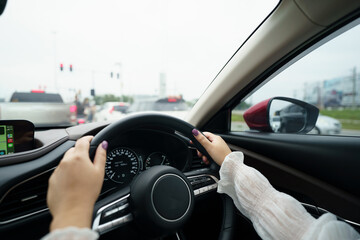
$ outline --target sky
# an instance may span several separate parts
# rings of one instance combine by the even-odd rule
[[[338,35],[301,58],[290,66],[274,77],[247,99],[247,102],[253,104],[272,97],[279,96],[296,98],[302,100],[304,96],[305,92],[312,92],[311,86],[315,84],[323,84],[324,81],[331,80],[338,78],[352,78],[355,70],[357,76],[357,91],[360,92],[360,36],[360,25],[355,24],[352,28]],[[359,19],[356,24],[360,23]]]
[[[237,49],[277,4],[277,1],[262,0],[248,1],[228,0],[224,1],[206,0],[191,1],[159,0],[150,1],[142,0],[121,1],[117,0],[96,1],[92,0],[36,0],[32,1],[22,0],[9,1],[3,14],[0,18],[0,97],[8,101],[13,91],[28,91],[41,88],[49,92],[60,92],[65,99],[72,99],[75,92],[81,90],[83,98],[90,94],[90,89],[94,87],[97,95],[106,93],[131,95],[140,94],[159,94],[159,73],[165,73],[167,95],[182,95],[188,100],[198,98]],[[64,66],[64,71],[59,71],[61,62]],[[73,72],[69,71],[69,64],[73,64]],[[114,78],[110,78],[110,72],[114,72]],[[118,72],[121,79],[115,78]]]
[[[159,86],[161,72],[166,77],[166,95],[183,95],[186,101],[198,98],[234,53],[277,4],[275,0],[199,0],[195,1],[151,0],[105,0],[101,1],[91,0],[10,0],[0,20],[0,97],[8,101],[13,91],[29,91],[35,89],[44,89],[48,92],[60,92],[65,101],[72,101],[76,92],[81,91],[82,98],[89,96],[91,88],[95,88],[96,94],[157,95],[160,91]],[[293,97],[294,93],[303,91],[305,82],[322,80],[349,74],[354,66],[360,71],[360,44],[360,27],[355,27],[350,34],[345,34],[337,40],[325,45],[303,59],[266,85],[250,99],[254,102],[258,102],[270,96],[285,95]],[[69,71],[69,64],[73,64],[73,72]],[[61,62],[64,66],[64,70],[60,71]],[[109,77],[113,71],[114,78]],[[115,78],[119,72],[120,79]]]

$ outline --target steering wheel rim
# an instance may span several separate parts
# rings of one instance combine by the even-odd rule
[[[103,129],[97,134],[95,136],[91,142],[90,147],[90,156],[93,157],[97,146],[104,140],[109,141],[115,137],[125,132],[130,131],[136,128],[150,126],[160,126],[169,128],[174,130],[180,133],[184,134],[185,137],[189,138],[198,150],[207,157],[211,164],[216,170],[216,163],[214,163],[212,159],[205,149],[195,138],[192,133],[194,126],[178,118],[173,117],[168,115],[156,113],[135,113],[127,116],[109,125]]]
[[[211,165],[210,170],[216,174],[219,168],[216,163],[212,161],[210,156],[199,142],[195,138],[192,133],[194,126],[180,119],[167,115],[155,113],[135,113],[127,116],[109,125],[100,131],[92,140],[90,146],[90,155],[92,160],[97,147],[101,142],[105,140],[110,142],[117,137],[122,134],[136,129],[150,127],[158,126],[162,128],[166,128],[171,129],[192,141],[196,148],[211,160]],[[112,196],[111,202],[118,204],[118,201],[124,199],[125,204],[131,204],[130,187],[127,187],[125,191],[120,191],[123,193],[117,193]],[[95,207],[94,218],[94,222],[96,221],[96,217],[101,217],[102,213],[98,214],[105,209],[104,205],[109,206],[108,201],[104,199]],[[227,232],[229,228],[224,229],[224,220],[223,225],[220,235],[220,239],[227,239],[224,235],[226,232],[225,236],[231,236]],[[228,219],[229,211],[225,211],[228,213],[224,214],[224,219]],[[129,215],[123,217],[125,222]],[[132,216],[130,216],[130,221],[132,221]],[[118,194],[118,198],[114,196]]]

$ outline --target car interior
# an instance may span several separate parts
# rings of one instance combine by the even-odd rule
[[[233,109],[254,92],[292,64],[325,43],[360,24],[360,2],[349,0],[282,0],[261,24],[236,51],[210,84],[184,120],[162,114],[152,113],[133,113],[117,121],[89,123],[65,128],[36,128],[26,136],[28,141],[33,142],[33,148],[0,157],[0,239],[38,239],[48,233],[51,217],[46,202],[46,197],[49,178],[66,151],[75,145],[76,140],[87,135],[93,135],[89,154],[93,158],[96,147],[105,139],[109,142],[103,187],[94,209],[92,228],[100,233],[101,239],[260,239],[249,220],[237,210],[230,197],[216,192],[220,169],[213,161],[209,166],[203,163],[196,150],[210,157],[191,133],[193,128],[221,135],[232,151],[242,151],[245,156],[245,163],[261,172],[277,190],[289,194],[299,201],[311,215],[317,218],[328,211],[360,232],[360,138],[356,136],[309,135],[297,130],[285,133],[275,132],[268,129],[254,128],[247,131],[231,131],[231,117]],[[165,194],[167,186],[158,191],[158,200],[151,207],[149,193],[157,179],[167,177],[179,188],[179,197],[184,205],[173,212],[162,203],[170,200]],[[14,126],[14,132],[23,133],[30,123],[7,122],[0,125]],[[176,222],[157,217],[155,211],[162,211],[171,218],[175,216]],[[19,137],[14,139],[16,144],[26,144]],[[111,161],[115,158],[121,158],[122,163]]]

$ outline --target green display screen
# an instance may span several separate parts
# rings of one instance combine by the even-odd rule
[[[0,125],[0,156],[8,154],[11,154],[15,152],[14,143],[14,127],[11,125]]]

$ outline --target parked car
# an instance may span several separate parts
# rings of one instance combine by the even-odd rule
[[[0,239],[39,239],[48,233],[51,217],[46,201],[49,178],[66,152],[83,136],[94,135],[89,150],[91,160],[97,147],[105,139],[108,143],[105,176],[100,195],[95,204],[90,227],[99,233],[101,239],[260,239],[250,221],[238,211],[232,200],[224,194],[216,194],[217,184],[220,179],[219,170],[215,163],[204,165],[196,150],[208,155],[191,133],[194,128],[219,134],[233,151],[243,151],[245,163],[261,172],[277,190],[293,196],[315,219],[328,212],[335,214],[339,219],[360,232],[360,163],[359,159],[360,137],[303,134],[313,126],[311,110],[306,110],[305,127],[298,131],[274,133],[267,118],[269,104],[266,102],[250,115],[255,131],[234,131],[231,127],[231,113],[241,102],[256,103],[273,96],[291,96],[283,101],[290,102],[300,98],[304,77],[325,79],[334,75],[334,67],[349,72],[349,68],[358,63],[359,35],[360,1],[328,0],[309,1],[283,0],[265,9],[269,1],[182,1],[134,2],[130,1],[63,1],[53,5],[48,0],[35,4],[31,1],[9,1],[1,17],[0,79],[12,76],[17,85],[23,83],[20,70],[34,76],[33,84],[37,83],[42,70],[49,68],[50,36],[54,25],[62,28],[53,36],[57,47],[55,59],[75,59],[85,66],[96,66],[102,62],[122,71],[118,76],[93,70],[83,73],[85,81],[80,78],[80,73],[59,70],[63,86],[72,89],[77,82],[84,89],[83,94],[93,86],[110,93],[122,91],[160,93],[166,85],[168,90],[182,91],[198,100],[183,120],[167,115],[151,112],[130,114],[112,123],[105,122],[89,123],[66,128],[55,124],[45,129],[35,129],[35,144],[32,150],[0,157]],[[227,58],[222,59],[216,55],[233,43]],[[34,74],[28,66],[29,61],[41,66],[38,73]],[[306,75],[292,77],[292,66],[296,66]],[[265,11],[255,26],[251,26],[253,16]],[[308,57],[322,55],[320,63],[308,62]],[[330,42],[336,51],[319,51]],[[158,72],[166,70],[170,73],[162,77],[158,88]],[[267,89],[265,88],[281,77],[281,81]],[[26,112],[19,111],[19,117],[28,118]],[[244,28],[232,23],[246,23]],[[228,39],[229,33],[236,33],[233,38]],[[254,206],[261,206],[261,198]],[[319,76],[320,69],[327,74]],[[52,115],[50,110],[41,114]],[[173,186],[180,182],[181,189]],[[47,79],[47,72],[40,79]],[[222,65],[214,62],[221,59]],[[81,54],[87,59],[81,61]],[[290,215],[292,208],[286,208]],[[118,59],[123,62],[113,64]],[[292,239],[295,235],[285,236]]]
[[[327,116],[319,114],[315,128],[309,133],[320,134],[331,135],[336,134],[340,134],[342,129],[342,125],[340,121],[334,118]]]
[[[95,122],[100,121],[117,120],[123,117],[127,111],[130,105],[129,103],[123,102],[107,102],[95,113],[94,120]]]
[[[9,102],[4,102],[0,103],[0,119],[4,120],[11,119],[25,119],[33,122],[38,127],[43,127],[54,126],[54,125],[66,127],[76,125],[76,113],[73,104],[68,103],[64,103],[60,94],[54,93],[48,93],[40,90],[34,90],[30,92],[14,92],[11,97]]]
[[[306,115],[303,108],[301,106],[294,104],[289,104],[288,106],[283,108],[280,110],[274,111],[273,115],[269,116],[269,119],[272,125],[273,132],[278,132],[287,131],[285,125],[290,122],[296,123],[298,124],[292,126],[295,131],[301,129],[305,125],[304,123]],[[339,120],[330,117],[319,114],[315,125],[309,133],[312,134],[316,134],[333,135],[341,133],[342,126]]]

